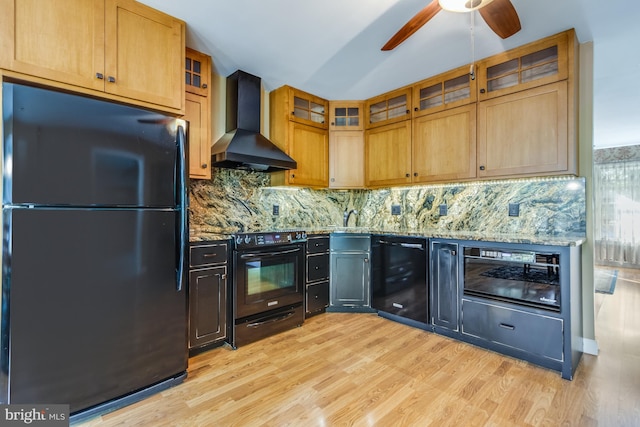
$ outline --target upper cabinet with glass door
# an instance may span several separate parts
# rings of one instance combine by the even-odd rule
[[[417,83],[413,86],[413,117],[418,117],[447,109],[469,104],[476,101],[476,81],[470,73],[471,69],[470,64],[421,81]]]
[[[365,101],[365,124],[366,128],[372,128],[392,123],[403,121],[411,118],[410,110],[411,102],[411,97],[412,87],[405,87],[375,97]]]
[[[323,129],[328,129],[328,113],[329,109],[327,100],[321,98],[292,87],[284,86],[287,89],[280,89],[288,91],[288,97],[287,101],[288,107],[287,111],[289,115],[289,120]]]
[[[330,131],[345,130],[364,130],[363,121],[363,105],[362,101],[331,101],[329,114],[330,126]]]
[[[478,97],[480,101],[567,79],[569,74],[569,58],[575,42],[575,30],[569,30],[562,33],[490,57],[478,63]]]
[[[202,96],[209,96],[210,92],[209,83],[211,76],[211,57],[205,54],[189,48],[186,48],[185,67],[185,90],[187,92]]]

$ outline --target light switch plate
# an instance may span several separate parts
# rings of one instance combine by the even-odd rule
[[[279,205],[275,205],[274,203],[273,208],[273,215],[275,216],[279,215]]]
[[[509,216],[518,217],[519,215],[519,203],[509,203],[508,212]]]
[[[391,214],[394,215],[401,215],[401,206],[399,205],[392,205],[391,208]]]
[[[447,214],[447,206],[446,204],[443,204],[439,205],[439,215],[442,216],[446,216]]]

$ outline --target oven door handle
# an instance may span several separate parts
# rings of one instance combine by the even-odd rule
[[[401,243],[390,242],[385,240],[380,240],[379,243],[394,246],[400,246],[405,248],[416,249],[424,250],[424,246],[422,244],[406,243],[403,242]]]
[[[242,259],[259,258],[267,257],[271,257],[283,255],[302,251],[299,247],[294,249],[287,250],[283,251],[271,252],[248,253],[243,254],[239,257]]]
[[[248,327],[256,328],[266,324],[273,323],[286,320],[295,314],[293,310],[276,316],[266,317],[261,318],[254,322],[248,323],[247,326]]]

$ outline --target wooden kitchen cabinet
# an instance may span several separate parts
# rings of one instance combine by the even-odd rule
[[[210,97],[210,91],[211,69],[212,61],[210,56],[203,53],[187,47],[185,52],[185,90],[187,93],[191,93],[205,97]]]
[[[331,101],[329,105],[330,114],[329,143],[329,187],[335,189],[364,188],[364,146],[363,103],[359,101]]]
[[[397,185],[411,183],[411,171],[412,166],[411,157],[412,153],[411,140],[411,121],[407,120],[365,131],[365,183],[367,187],[377,187]]]
[[[211,105],[210,86],[209,82],[211,77],[211,57],[200,52],[187,48],[185,62],[185,114],[183,118],[189,121],[189,176],[193,179],[211,179]]]
[[[530,176],[560,174],[576,174],[576,143],[573,137],[569,138],[570,126],[567,89],[567,80],[495,98],[479,103],[478,108],[477,151],[478,177]]]
[[[476,177],[476,104],[471,104],[419,117],[413,119],[412,146],[412,177],[413,183],[419,183],[469,179]]]
[[[182,113],[184,109],[184,82],[183,78],[185,39],[185,23],[133,0],[74,0],[45,2],[37,0],[0,0],[0,67],[32,77],[46,84],[171,112]]]
[[[421,81],[413,85],[413,110],[412,117],[414,118],[444,110],[449,109],[468,104],[475,103],[477,98],[476,80],[471,78],[470,71],[470,65],[467,65]]]
[[[328,101],[316,96],[290,86],[285,85],[271,92],[271,102],[275,101],[277,104],[276,112],[280,115],[279,120],[287,120],[323,129],[328,129],[328,114],[329,108]]]
[[[297,162],[297,169],[271,173],[271,185],[288,185],[318,188],[327,188],[329,184],[329,163],[328,122],[323,119],[325,123],[320,123],[321,118],[310,115],[309,120],[301,118],[303,113],[293,105],[305,93],[288,86],[284,86],[270,93],[270,140]],[[328,112],[328,101],[325,106],[322,115],[325,119]],[[321,99],[309,94],[308,99]],[[322,111],[318,109],[318,114]]]
[[[485,100],[567,79],[573,74],[576,39],[574,30],[569,30],[487,58],[479,62],[477,67],[478,83],[478,100]]]
[[[404,87],[375,97],[365,101],[365,126],[367,129],[386,125],[399,122],[410,119],[411,115],[411,97],[412,87]]]

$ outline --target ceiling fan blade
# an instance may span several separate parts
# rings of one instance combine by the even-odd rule
[[[516,11],[510,0],[495,0],[487,5],[479,9],[480,14],[491,29],[499,36],[504,39],[509,37],[518,32],[521,28],[520,20]]]
[[[400,44],[435,16],[441,9],[438,0],[434,0],[419,12],[412,18],[382,47],[381,51],[388,51],[393,49]]]

